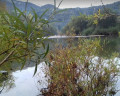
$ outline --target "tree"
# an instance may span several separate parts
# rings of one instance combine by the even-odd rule
[[[46,32],[45,36],[56,35],[57,33],[58,35],[57,30],[54,25],[50,24],[43,27],[43,28]]]
[[[87,16],[82,14],[81,15],[77,17],[73,17],[72,19],[67,26],[65,26],[63,30],[64,30],[64,32],[71,32],[72,30],[72,33],[77,34],[75,35],[82,34],[82,31],[87,28],[88,20],[87,21]],[[68,34],[69,34],[70,33],[68,33]]]
[[[72,19],[68,24],[68,25],[64,27],[63,32],[67,34],[69,33],[73,33],[77,35],[79,34],[82,35],[111,35],[118,36],[118,32],[119,28],[118,27],[119,25],[117,20],[118,16],[116,14],[110,15],[110,14],[100,10],[100,9],[93,15],[87,15],[89,16],[83,15],[77,16]],[[107,12],[112,12],[110,11],[109,11]]]
[[[111,10],[107,9],[105,10],[109,10],[107,12],[103,10],[104,11],[99,10],[97,14],[96,12],[94,16],[96,23],[95,21],[96,26],[94,31],[93,34],[105,35],[109,35],[118,36],[118,27],[119,25],[117,21],[118,16],[113,12]]]

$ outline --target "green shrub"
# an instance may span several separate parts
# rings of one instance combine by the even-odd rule
[[[94,31],[94,27],[90,26],[92,27],[90,27],[86,29],[81,33],[84,35],[91,35],[93,32]]]
[[[84,15],[82,15],[74,17],[65,27],[64,26],[63,33],[69,34],[68,33],[70,34],[71,33],[78,35],[93,35],[91,34],[98,35],[111,35],[118,36],[119,24],[119,18],[116,14],[112,13],[115,15],[111,15],[107,13],[101,13],[99,8],[98,12],[97,12],[93,15],[88,15],[90,16]]]
[[[114,26],[116,27],[112,27],[106,28],[96,27],[92,34],[97,35],[105,35],[114,36],[118,36],[118,26]]]
[[[101,57],[99,57],[99,54],[104,51],[103,50],[102,46],[100,44],[101,40],[86,40],[82,39],[84,40],[80,40],[78,46],[67,47],[63,48],[58,48],[53,51],[50,52],[48,56],[49,59],[51,63],[49,63],[49,68],[50,69],[46,70],[46,75],[49,77],[47,90],[41,90],[43,95],[46,96],[104,96],[102,95],[107,96],[110,92],[111,96],[114,91],[114,93],[116,92],[114,86],[116,79],[117,76],[119,71],[119,67],[117,65],[117,61],[115,61],[115,57],[119,54],[115,53],[113,53],[110,59],[106,59]]]
[[[65,26],[63,30],[63,33],[67,33],[68,34],[72,33],[73,34],[80,35],[82,31],[86,29],[87,28],[88,20],[86,15],[81,15],[83,14],[79,15],[81,16],[73,17],[69,23],[67,23],[69,24]]]
[[[44,37],[46,33],[43,27],[49,23],[49,21],[44,19],[43,18],[43,17],[47,11],[47,10],[40,16],[38,16],[34,9],[31,10],[33,11],[28,14],[26,11],[22,11],[15,6],[14,2],[13,1],[14,10],[14,14],[8,13],[9,12],[4,12],[0,14],[0,34],[0,44],[1,42],[0,51],[0,66],[4,65],[4,64],[9,62],[9,64],[13,63],[14,62],[20,62],[21,65],[22,63],[22,68],[23,68],[27,61],[32,61],[37,63],[36,66],[40,61],[41,57],[45,57],[47,50],[41,55],[37,53],[36,54],[36,49],[37,50],[40,48],[46,49],[45,46],[44,41],[46,40]],[[35,55],[37,58],[34,59]]]

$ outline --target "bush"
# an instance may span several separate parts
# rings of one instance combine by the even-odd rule
[[[88,28],[82,32],[84,36],[85,35],[91,35],[94,31],[94,26],[93,28],[92,26]]]
[[[71,21],[69,22],[71,23],[67,23],[69,24],[65,26],[63,30],[63,33],[67,33],[68,34],[72,33],[77,35],[81,34],[81,32],[87,28],[88,20],[86,15],[82,15],[81,13],[81,15],[77,17],[73,17]]]
[[[43,29],[45,32],[45,36],[55,35],[59,34],[57,33],[57,29],[51,24],[47,25],[46,24],[43,28]]]
[[[119,23],[119,17],[113,13],[115,15],[111,15],[107,13],[102,13],[101,15],[100,11],[100,9],[98,12],[93,15],[85,16],[87,15],[81,15],[73,18],[67,25],[67,26],[64,27],[63,32],[68,34],[69,33],[73,33],[77,35],[93,35],[91,34],[98,35],[111,35],[118,36],[118,31],[119,27],[118,29]]]
[[[49,77],[47,90],[42,90],[42,94],[45,96],[101,96],[109,94],[113,94],[112,95],[116,93],[114,86],[116,79],[117,74],[118,76],[119,69],[117,66],[117,61],[115,61],[115,57],[119,54],[115,53],[113,53],[110,59],[106,59],[101,57],[99,57],[99,54],[104,51],[103,50],[102,46],[100,44],[101,41],[99,40],[80,40],[78,46],[69,47],[63,48],[58,48],[53,51],[50,52],[48,56],[49,59],[51,63],[49,63],[49,70],[46,71],[46,75]]]
[[[99,35],[105,35],[114,36],[118,36],[118,29],[119,31],[118,26],[114,26],[116,27],[103,28],[99,27],[95,28],[95,29],[92,34]]]

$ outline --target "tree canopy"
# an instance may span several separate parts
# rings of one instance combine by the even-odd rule
[[[78,34],[83,35],[93,35],[91,34],[96,35],[116,35],[116,36],[118,35],[119,25],[118,21],[117,20],[118,16],[115,14],[110,14],[106,12],[104,12],[99,9],[98,12],[97,12],[93,15],[87,15],[89,16],[81,14],[79,15],[81,16],[73,17],[73,19],[68,23],[69,24],[65,26],[63,30],[64,33],[68,34],[72,33],[78,35]]]

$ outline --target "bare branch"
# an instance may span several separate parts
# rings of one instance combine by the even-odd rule
[[[61,0],[61,1],[58,6],[58,8],[59,8],[61,4],[63,1],[64,0]]]
[[[54,10],[56,10],[56,0],[54,0]]]
[[[5,87],[5,83],[4,81],[2,89],[0,90],[0,94],[1,94]]]
[[[106,13],[110,15],[117,15],[117,14],[113,14],[109,12],[108,11],[103,2],[103,0],[101,0],[102,5]],[[118,16],[119,16],[120,15],[118,15]]]
[[[28,0],[27,1],[25,7],[25,11],[27,11]]]

